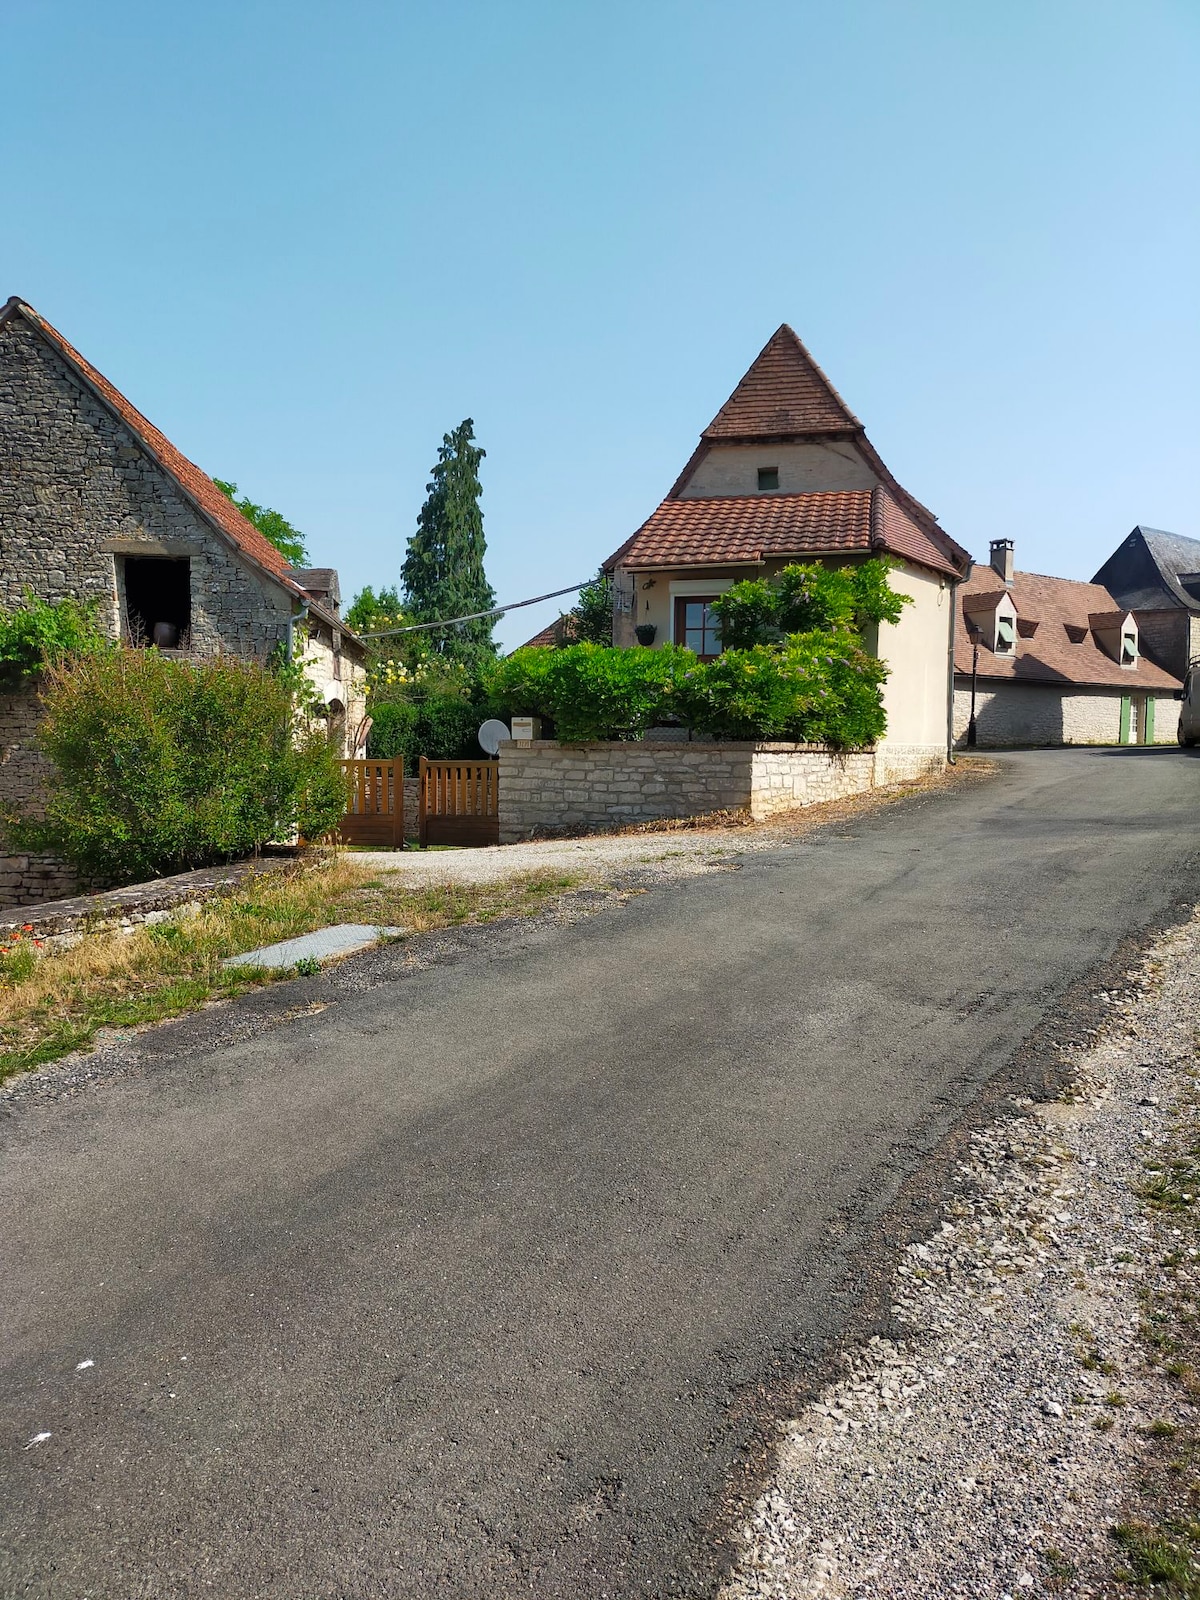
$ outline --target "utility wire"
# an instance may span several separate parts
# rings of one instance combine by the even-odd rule
[[[413,624],[382,631],[360,633],[358,637],[364,639],[384,638],[419,631],[453,626],[463,622],[497,616],[511,610],[534,605],[546,600],[577,592],[593,580],[589,579],[585,582],[525,600],[483,611],[440,621]]]

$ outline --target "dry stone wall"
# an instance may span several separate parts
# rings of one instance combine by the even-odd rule
[[[704,815],[721,810],[748,810],[756,819],[861,792],[880,782],[891,782],[944,768],[945,752],[924,747],[898,747],[893,760],[885,750],[838,753],[821,746],[757,743],[706,743],[648,740],[628,743],[562,744],[555,741],[506,741],[500,748],[499,810],[501,844],[554,833],[599,830],[643,821]]]
[[[1068,693],[1053,684],[1008,683],[979,686],[976,697],[976,723],[979,748],[1023,745],[1116,744],[1120,739],[1122,692],[1117,689],[1073,689]],[[1144,696],[1154,702],[1154,744],[1175,743],[1180,706],[1170,694]],[[957,746],[964,745],[970,717],[971,696],[968,678],[957,683],[954,701],[954,735]],[[1144,697],[1131,685],[1131,696],[1139,701]]]
[[[97,601],[99,621],[114,639],[121,628],[122,555],[185,556],[191,561],[191,651],[204,656],[221,652],[262,659],[286,639],[291,600],[286,591],[236,556],[231,546],[195,511],[179,489],[29,323],[17,316],[0,328],[0,606],[19,606],[26,589],[51,602],[72,595]]]

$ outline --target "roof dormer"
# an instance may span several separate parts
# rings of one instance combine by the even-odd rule
[[[1139,631],[1133,612],[1113,611],[1089,613],[1089,625],[1094,638],[1102,650],[1125,669],[1136,670],[1140,652]]]
[[[979,593],[967,593],[963,601],[968,627],[979,640],[997,656],[1010,657],[1016,655],[1018,630],[1017,609],[1011,592],[1007,588]]]

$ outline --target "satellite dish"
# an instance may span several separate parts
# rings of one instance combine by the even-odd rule
[[[496,756],[501,742],[510,740],[511,736],[508,726],[498,719],[489,719],[479,728],[477,736],[480,747],[489,756]]]

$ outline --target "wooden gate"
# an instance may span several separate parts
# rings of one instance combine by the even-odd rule
[[[420,844],[486,845],[499,843],[498,789],[499,762],[436,761],[421,757],[419,770],[420,798],[418,835]]]
[[[404,780],[402,759],[391,760],[348,760],[341,763],[348,776],[348,799],[340,830],[343,843],[381,847],[402,847],[404,843]]]

